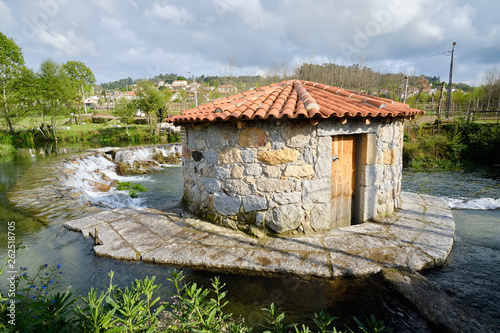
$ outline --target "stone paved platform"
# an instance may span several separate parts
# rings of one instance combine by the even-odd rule
[[[304,236],[288,238],[277,237],[253,238],[241,232],[231,230],[205,222],[184,213],[179,209],[172,209],[166,212],[133,207],[116,209],[66,222],[65,226],[72,230],[81,231],[86,238],[97,228],[99,237],[103,244],[93,247],[99,256],[179,266],[222,272],[268,275],[289,274],[329,278],[344,276],[375,274],[385,267],[395,267],[416,270],[442,265],[452,248],[454,237],[455,226],[451,212],[444,199],[431,196],[411,193],[402,193],[402,209],[391,217],[322,233],[314,233]]]

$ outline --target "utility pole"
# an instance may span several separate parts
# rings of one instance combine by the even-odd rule
[[[445,84],[444,80],[442,83],[440,95],[438,109],[437,119],[439,119],[441,118],[442,110],[442,103],[443,95],[446,82]]]
[[[407,75],[405,75],[405,80],[404,95],[403,103],[406,103],[407,95],[408,82],[409,76]]]
[[[447,101],[446,118],[449,118],[450,112],[451,99],[452,85],[452,80],[453,64],[454,52],[454,48],[457,43],[458,42],[453,42],[453,45],[451,55],[450,73],[449,80],[448,92]]]

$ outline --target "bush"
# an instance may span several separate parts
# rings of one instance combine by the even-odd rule
[[[7,158],[17,153],[17,150],[10,144],[2,144],[4,143],[0,144],[0,160],[6,158]]]
[[[463,130],[460,125],[453,124],[442,128],[442,130],[428,130],[418,129],[412,137],[405,135],[403,151],[403,165],[415,168],[433,168],[452,169],[461,168],[464,161],[464,153],[468,146],[464,142],[464,135]]]
[[[224,299],[227,293],[221,290],[225,287],[217,277],[211,280],[211,288],[198,287],[196,283],[184,283],[184,274],[175,270],[167,280],[173,284],[175,289],[172,295],[172,303],[163,302],[155,295],[162,285],[155,284],[155,276],[141,280],[135,279],[130,286],[123,289],[113,284],[113,271],[109,272],[110,282],[103,292],[93,288],[86,297],[73,298],[70,292],[52,294],[58,277],[62,274],[60,264],[51,268],[45,263],[39,267],[33,278],[29,276],[25,267],[21,267],[21,273],[15,278],[16,320],[8,319],[10,299],[5,297],[0,293],[0,327],[5,332],[187,332],[250,332],[252,329],[244,324],[242,320],[235,320],[231,314],[224,313],[223,308],[228,304]],[[311,332],[310,328],[304,325],[300,327],[296,324],[285,326],[282,323],[286,315],[272,304],[267,308],[263,308],[265,324],[262,328],[271,333],[292,332]],[[360,332],[390,332],[383,322],[377,320],[373,315],[362,322],[354,317]],[[330,328],[335,318],[321,312],[312,318],[320,332],[341,332]],[[73,306],[78,300],[81,305]]]
[[[20,267],[21,273],[14,279],[15,290],[16,308],[15,325],[12,325],[12,318],[7,316],[4,305],[1,309],[1,322],[0,326],[3,325],[7,332],[15,330],[20,332],[29,331],[58,332],[71,332],[67,325],[71,322],[73,309],[71,307],[76,300],[72,299],[72,293],[68,291],[61,293],[50,293],[59,282],[59,278],[62,273],[60,264],[50,268],[47,264],[39,266],[34,276],[30,277],[27,271],[27,267]]]
[[[463,159],[478,165],[494,166],[500,164],[500,124],[480,124],[463,121],[455,123],[462,133],[464,146],[463,153]]]
[[[98,123],[100,124],[108,122],[110,120],[109,118],[99,117],[92,117],[91,119],[92,123]]]

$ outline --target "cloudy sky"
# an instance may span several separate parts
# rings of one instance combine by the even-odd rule
[[[98,84],[126,77],[138,78],[149,77],[162,73],[220,75],[227,74],[231,62],[234,75],[251,75],[262,74],[275,63],[287,62],[291,68],[303,62],[333,62],[344,66],[360,62],[381,72],[401,72],[412,74],[438,75],[443,80],[448,81],[452,43],[457,42],[455,50],[453,81],[477,85],[482,84],[482,73],[495,68],[500,69],[500,2],[488,0],[355,0],[343,1],[321,0],[310,1],[292,0],[187,0],[181,1],[107,0],[0,0],[0,31],[13,39],[22,49],[28,66],[37,70],[42,60],[51,58],[61,63],[70,60],[82,61],[94,71]]]

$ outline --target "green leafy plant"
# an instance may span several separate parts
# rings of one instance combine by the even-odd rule
[[[324,313],[324,311],[320,311],[320,313],[315,313],[313,320],[316,325],[320,330],[321,333],[325,333],[330,332],[332,332],[328,330],[328,328],[331,324],[337,317],[334,317]]]
[[[53,293],[55,282],[62,273],[60,264],[51,268],[45,264],[39,266],[34,276],[29,276],[26,267],[21,267],[21,272],[16,279],[16,317],[15,326],[8,322],[8,305],[11,301],[0,292],[0,328],[4,332],[111,332],[183,332],[214,332],[243,333],[253,331],[250,327],[245,326],[242,320],[235,320],[232,315],[224,313],[223,309],[227,304],[224,286],[217,277],[211,280],[211,288],[198,287],[196,283],[185,283],[183,273],[175,270],[167,280],[173,284],[172,303],[162,302],[155,295],[162,286],[155,283],[155,277],[140,280],[136,279],[129,287],[121,288],[113,284],[114,271],[109,272],[110,282],[103,292],[92,288],[86,297],[73,298],[71,292]],[[285,332],[305,333],[314,332],[308,326],[293,324],[287,325],[283,323],[285,316],[272,302],[269,308],[263,308],[266,332],[272,333]],[[390,332],[383,322],[378,320],[373,315],[363,323],[354,317],[361,331],[367,333]],[[342,333],[335,328],[328,329],[336,318],[321,312],[314,316],[313,321],[321,333]],[[73,306],[77,300],[80,305]],[[3,266],[0,270],[0,276],[3,271]]]
[[[39,266],[36,272],[33,276],[29,276],[27,267],[21,267],[20,272],[15,281],[16,315],[15,324],[14,328],[19,332],[28,331],[59,332],[71,331],[70,326],[72,315],[72,304],[76,301],[72,296],[72,292],[67,291],[62,293],[52,293],[62,273],[60,264],[49,268],[48,264],[44,264]]]
[[[296,329],[297,324],[286,325],[286,326],[282,323],[285,317],[285,313],[279,313],[280,309],[275,307],[274,303],[270,304],[269,308],[264,308],[260,309],[264,312],[264,316],[265,324],[261,326],[267,330],[263,333],[285,333],[290,331],[290,329],[294,328]]]
[[[138,196],[138,192],[143,192],[147,191],[147,189],[141,185],[139,184],[128,182],[119,182],[117,186],[117,190],[124,190],[128,191],[131,198],[137,198]]]
[[[196,283],[188,284],[183,283],[184,274],[175,270],[169,280],[174,284],[175,289],[174,300],[170,314],[169,326],[167,327],[166,332],[248,332],[251,330],[242,324],[237,322],[232,318],[232,314],[224,314],[222,308],[226,306],[227,302],[223,301],[227,292],[222,292],[223,285],[217,276],[211,280],[212,284],[212,288],[208,289],[198,287]],[[209,298],[210,294],[214,296]]]
[[[433,188],[429,180],[422,180],[424,181],[420,181],[418,185],[420,190],[416,191],[420,194],[424,194],[431,195],[433,190]]]
[[[152,332],[158,326],[159,322],[157,317],[162,310],[167,306],[165,304],[161,305],[153,312],[150,308],[159,301],[159,297],[153,300],[152,297],[154,292],[158,290],[159,286],[154,284],[155,277],[151,278],[147,277],[141,281],[136,279],[130,288],[121,289],[115,286],[111,292],[110,296],[106,298],[107,302],[116,310],[115,314],[117,318],[117,322],[129,332]]]
[[[80,331],[89,332],[118,332],[119,330],[114,326],[117,320],[114,316],[116,308],[109,306],[105,301],[110,295],[113,289],[112,281],[113,275],[113,271],[109,272],[110,282],[106,292],[101,292],[98,297],[96,289],[92,288],[87,297],[82,297],[81,299],[86,306],[82,307],[78,306],[75,310],[75,313],[78,319],[78,327]]]
[[[364,333],[381,333],[392,332],[392,329],[390,328],[385,327],[385,325],[383,321],[377,320],[373,314],[372,314],[370,318],[365,317],[366,323],[366,325],[361,322],[358,318],[354,317],[354,319],[358,325],[359,329]],[[351,332],[355,332],[350,329],[349,330]]]
[[[12,145],[8,144],[1,144],[0,142],[0,160],[5,159],[14,155],[17,151]]]

